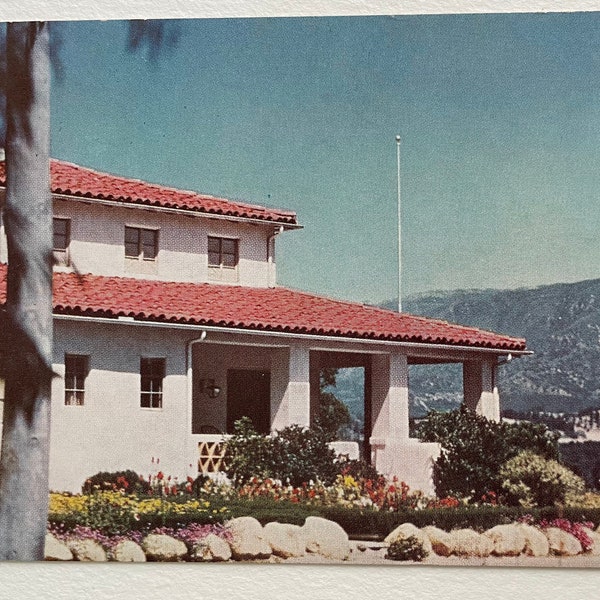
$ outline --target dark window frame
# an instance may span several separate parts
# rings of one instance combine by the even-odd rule
[[[56,264],[69,265],[69,251],[71,240],[71,219],[62,217],[53,217],[53,253]],[[59,223],[64,225],[64,232],[57,232],[57,226]],[[57,243],[57,239],[61,239],[61,243]]]
[[[151,262],[156,261],[159,250],[159,229],[125,225],[124,235],[124,249],[126,258]]]
[[[65,353],[64,398],[64,404],[67,406],[83,406],[85,402],[85,394],[86,382],[89,372],[89,356],[85,355],[69,353]]]
[[[208,236],[208,266],[212,268],[237,269],[239,262],[239,239],[235,238],[230,238],[215,236]]]
[[[140,357],[140,407],[151,409],[162,409],[163,405],[163,387],[166,370],[166,359],[155,357]]]

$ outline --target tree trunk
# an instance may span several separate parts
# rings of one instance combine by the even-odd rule
[[[48,467],[50,416],[50,393],[52,374],[52,212],[49,169],[50,74],[48,25],[43,23],[14,23],[7,26],[7,127],[6,150],[7,188],[4,214],[8,247],[8,270],[6,310],[7,324],[5,332],[10,345],[5,367],[6,382],[2,442],[0,460],[0,560],[43,560],[48,506]]]

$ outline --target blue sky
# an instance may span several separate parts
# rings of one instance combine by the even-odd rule
[[[403,292],[408,295],[432,290],[487,287],[508,288],[600,277],[600,201],[600,13],[534,14],[196,20],[177,22],[178,44],[153,63],[145,53],[127,54],[125,22],[84,22],[60,24],[62,77],[53,84],[52,155],[102,170],[245,201],[296,210],[305,229],[283,234],[278,241],[279,283],[351,300],[381,302],[397,294],[396,133],[402,135]]]

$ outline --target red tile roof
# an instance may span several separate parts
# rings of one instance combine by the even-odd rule
[[[205,195],[190,191],[185,191],[99,172],[67,162],[53,159],[51,163],[51,189],[53,193],[90,199],[107,200],[129,204],[167,208],[173,208],[187,211],[261,220],[297,226],[296,212],[291,211],[272,209]],[[0,164],[0,186],[6,186],[6,173],[5,164],[3,160]]]
[[[223,285],[154,281],[140,279],[55,273],[54,278],[54,305],[56,314],[114,318],[120,316],[126,316],[145,321],[188,324],[246,329],[251,330],[348,337],[360,339],[453,345],[519,351],[526,350],[525,340],[427,318],[322,297],[281,287],[273,288],[256,288]],[[0,265],[0,304],[5,302],[6,265]]]

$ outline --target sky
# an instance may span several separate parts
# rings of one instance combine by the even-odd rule
[[[600,13],[447,15],[184,20],[167,23],[166,31],[176,39],[153,60],[147,51],[128,53],[126,22],[78,22],[58,24],[61,66],[56,70],[52,92],[52,153],[55,157],[108,172],[257,204],[295,210],[304,229],[282,233],[276,243],[279,284],[354,301],[378,303],[398,296],[398,237],[396,135],[401,135],[402,241],[402,289],[404,297],[435,290],[526,287],[600,277],[600,96]]]

